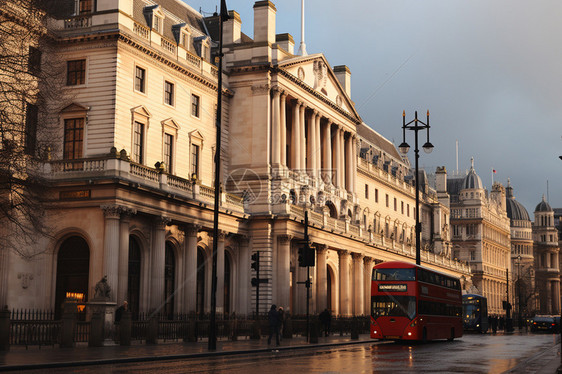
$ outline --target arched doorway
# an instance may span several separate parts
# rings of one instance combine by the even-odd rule
[[[174,310],[175,294],[175,258],[173,246],[170,242],[166,242],[165,247],[165,277],[164,304],[164,310],[165,316],[169,319],[173,319]]]
[[[325,205],[329,208],[330,217],[333,218],[337,218],[337,211],[335,206],[331,201],[327,201]]]
[[[129,253],[128,270],[127,295],[128,307],[132,317],[134,320],[138,320],[140,305],[140,289],[141,267],[141,248],[137,239],[132,234],[129,238]]]
[[[231,286],[232,288],[231,281],[231,272],[232,274],[230,254],[227,252],[225,252],[225,256],[224,283],[224,311],[225,315],[231,314]]]
[[[205,256],[202,248],[198,246],[197,253],[197,273],[196,296],[196,312],[199,316],[203,316],[205,310],[204,306],[205,284]]]
[[[62,316],[62,306],[64,301],[67,297],[71,297],[83,302],[87,302],[88,293],[89,271],[89,265],[90,253],[88,245],[84,239],[78,236],[72,236],[64,241],[61,245],[58,253],[57,260],[56,290],[55,295],[55,319],[60,319]]]

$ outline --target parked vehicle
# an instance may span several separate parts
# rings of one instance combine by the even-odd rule
[[[559,330],[559,324],[554,317],[548,316],[535,316],[531,322],[531,332],[544,332],[557,333]]]

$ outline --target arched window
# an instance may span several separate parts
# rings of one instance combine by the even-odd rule
[[[168,319],[173,319],[175,295],[175,257],[174,253],[173,246],[170,242],[166,242],[165,247],[165,288],[164,292],[165,300],[164,312]]]
[[[65,298],[76,298],[79,302],[86,302],[88,297],[89,263],[90,253],[88,245],[83,238],[76,236],[72,236],[64,241],[60,247],[57,258],[57,270],[55,300],[55,319],[60,319],[62,316],[62,308]]]

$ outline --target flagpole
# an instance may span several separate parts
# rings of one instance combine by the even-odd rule
[[[494,180],[494,170],[492,167],[491,171],[492,181],[492,186],[493,188]]]

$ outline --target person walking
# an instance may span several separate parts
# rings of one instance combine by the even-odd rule
[[[331,317],[330,311],[326,308],[323,312],[320,313],[319,318],[319,319],[322,324],[324,332],[324,334],[326,337],[328,336],[330,331]]]
[[[270,310],[268,314],[269,326],[270,332],[268,340],[268,346],[269,344],[270,346],[273,335],[275,335],[276,341],[276,345],[278,346],[280,345],[279,336],[279,314],[277,310],[277,308],[275,304],[273,304],[270,309]]]

